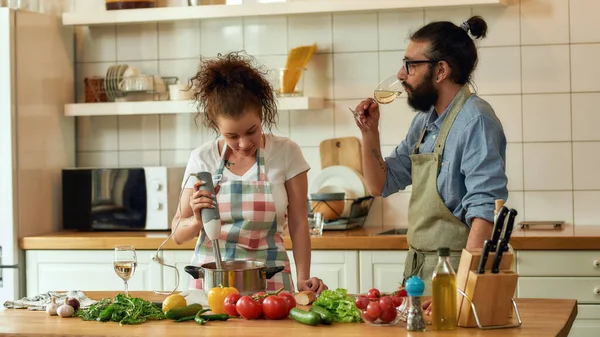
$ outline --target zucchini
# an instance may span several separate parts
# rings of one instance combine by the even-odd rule
[[[182,308],[173,309],[169,310],[165,313],[165,317],[169,319],[175,320],[186,317],[191,316],[195,316],[199,311],[203,310],[203,308],[201,304],[195,303]]]
[[[320,316],[321,320],[322,323],[327,325],[331,324],[334,320],[334,317],[329,311],[322,307],[313,305],[309,310],[316,313]]]
[[[317,313],[313,311],[305,311],[298,308],[292,308],[289,313],[289,317],[298,322],[303,324],[315,326],[321,322],[321,316]]]
[[[197,316],[207,321],[226,321],[231,317],[227,314],[207,314],[205,315],[201,315]]]

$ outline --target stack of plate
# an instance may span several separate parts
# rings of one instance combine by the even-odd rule
[[[350,216],[353,204],[356,204],[355,201],[369,195],[365,182],[361,174],[355,170],[347,166],[336,165],[325,168],[316,176],[309,189],[309,194],[338,193],[344,193],[344,208],[340,216],[345,218]],[[327,222],[325,228],[327,230]]]

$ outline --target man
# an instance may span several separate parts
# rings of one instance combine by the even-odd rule
[[[412,33],[402,66],[397,75],[406,91],[408,103],[417,113],[412,122],[406,137],[385,160],[381,157],[378,124],[380,114],[378,104],[371,98],[364,99],[357,107],[357,125],[361,130],[363,142],[363,167],[366,183],[372,195],[386,197],[413,184],[408,213],[409,226],[407,235],[409,250],[404,272],[404,280],[416,274],[425,281],[425,295],[430,294],[431,278],[438,260],[436,250],[440,247],[449,247],[451,251],[450,261],[456,272],[462,249],[482,248],[484,240],[490,238],[493,225],[494,199],[506,200],[508,195],[505,168],[506,139],[501,123],[488,103],[470,92],[469,87],[472,73],[477,63],[477,51],[469,32],[476,38],[484,38],[488,27],[482,17],[472,17],[460,26],[447,22],[432,22]]]

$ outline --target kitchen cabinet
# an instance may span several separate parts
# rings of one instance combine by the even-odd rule
[[[540,251],[518,251],[516,267],[519,275],[518,288],[518,295],[522,298],[572,298],[578,300],[578,316],[568,337],[580,337],[597,336],[600,329],[600,251],[562,251],[542,250]]]
[[[393,251],[360,251],[359,264],[360,286],[360,293],[366,293],[369,289],[374,287],[383,292],[391,292],[397,289],[402,282],[405,262],[407,251],[401,251],[395,250]]]
[[[318,277],[322,279],[329,289],[343,288],[347,289],[349,293],[357,293],[359,288],[358,267],[358,251],[352,250],[343,250],[341,251],[312,251],[311,258],[311,276]],[[293,257],[293,251],[287,251],[290,261],[294,283],[297,287],[296,268]]]
[[[26,285],[27,297],[53,290],[107,290],[124,291],[124,282],[115,273],[113,267],[114,252],[110,250],[75,251],[71,250],[27,250],[26,255]],[[137,251],[137,267],[134,275],[129,281],[129,290],[151,290],[163,288],[162,277],[162,267],[151,260],[156,251]]]

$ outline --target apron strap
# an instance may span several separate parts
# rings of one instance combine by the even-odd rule
[[[462,107],[471,94],[471,93],[467,84],[465,84],[459,91],[447,109],[449,113],[445,118],[444,122],[443,122],[437,137],[434,147],[434,152],[442,155],[445,145],[446,139],[455,119],[462,108]],[[453,109],[454,106],[461,107],[459,108]]]
[[[264,156],[259,147],[256,154],[257,170],[257,180],[260,181],[266,180],[266,175],[264,161]],[[226,152],[228,147],[226,141],[224,143],[221,156],[221,160],[218,168],[216,172],[215,177],[219,177],[212,180],[216,180],[217,184],[220,183],[224,169],[225,165],[225,158]]]

